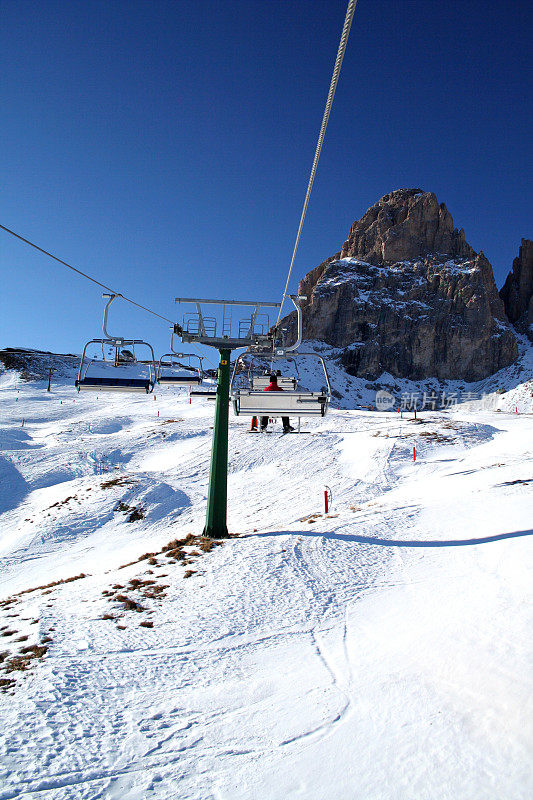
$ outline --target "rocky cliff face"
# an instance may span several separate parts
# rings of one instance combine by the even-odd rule
[[[353,224],[342,250],[306,275],[298,290],[309,299],[304,304],[304,338],[321,340],[343,349],[342,362],[351,374],[374,379],[384,372],[400,377],[478,380],[512,363],[518,355],[517,344],[505,314],[504,305],[498,294],[490,264],[482,253],[476,254],[466,241],[463,230],[458,231],[444,204],[439,204],[434,194],[415,189],[402,189],[384,196]],[[285,320],[289,339],[294,334],[295,314]]]
[[[528,239],[522,239],[518,257],[514,259],[512,270],[509,274],[500,292],[500,296],[504,304],[507,317],[520,331],[527,334],[533,342],[533,241]]]

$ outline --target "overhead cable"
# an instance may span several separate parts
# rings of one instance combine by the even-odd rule
[[[161,319],[174,325],[173,321],[161,315],[118,292],[75,267],[42,248],[8,228],[0,224],[0,228],[10,234],[42,253],[46,255],[97,285],[109,292],[123,299],[127,302]]]
[[[119,292],[104,284],[46,250],[8,228],[0,224],[0,228],[40,252],[48,256],[59,263],[109,292],[121,298],[131,304],[164,321],[168,322],[174,327],[174,321],[131,299]],[[215,366],[211,360],[204,356],[208,362]]]
[[[357,0],[349,0],[332,77],[315,154],[296,238],[285,287],[277,320],[276,327],[280,320],[284,302],[287,296],[287,292],[296,255],[311,193],[317,169],[319,159],[338,81],[356,6]]]

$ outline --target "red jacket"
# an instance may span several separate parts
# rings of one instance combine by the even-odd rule
[[[279,391],[283,391],[283,390],[277,383],[271,382],[270,382],[268,386],[265,387],[263,391],[266,392]]]

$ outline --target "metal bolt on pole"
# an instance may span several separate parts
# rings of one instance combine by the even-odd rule
[[[230,349],[221,349],[218,376],[214,422],[209,484],[206,519],[203,535],[213,538],[228,538],[228,533],[226,520],[227,514],[227,482],[228,448],[229,398],[230,372]]]

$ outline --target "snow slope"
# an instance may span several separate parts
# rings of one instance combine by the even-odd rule
[[[77,395],[69,383],[59,383],[48,395],[45,383],[20,383],[15,372],[0,377],[0,527],[1,599],[38,586],[0,607],[0,646],[5,662],[33,644],[49,648],[24,671],[0,672],[0,677],[16,681],[0,694],[0,798],[139,800],[143,798],[241,800],[294,798],[343,800],[529,799],[533,793],[531,676],[532,454],[530,387],[520,377],[500,376],[492,391],[504,383],[508,393],[497,396],[501,411],[474,409],[471,404],[418,415],[335,409],[324,419],[305,420],[301,435],[281,436],[279,422],[269,434],[247,434],[249,419],[231,418],[228,524],[237,537],[203,553],[200,540],[185,546],[186,561],[167,557],[166,542],[201,532],[205,510],[213,404],[206,399],[189,403],[185,390],[159,389],[154,397]],[[331,514],[322,514],[324,484],[334,491]],[[119,592],[146,609],[125,611]],[[52,586],[46,584],[82,574],[86,577]]]

